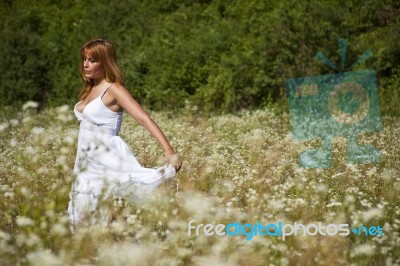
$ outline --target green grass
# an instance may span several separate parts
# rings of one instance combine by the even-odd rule
[[[346,162],[346,138],[336,138],[333,144],[334,154],[333,169],[303,169],[297,165],[299,153],[317,142],[304,143],[291,141],[289,115],[284,112],[273,112],[268,109],[235,114],[206,117],[194,116],[188,113],[174,116],[166,113],[151,113],[153,118],[165,132],[172,144],[184,159],[184,167],[171,182],[160,186],[150,201],[140,206],[110,207],[117,219],[107,227],[96,225],[82,228],[73,235],[69,230],[67,215],[68,194],[73,181],[72,170],[74,162],[78,127],[70,108],[65,106],[57,109],[46,109],[38,113],[31,109],[0,117],[0,194],[0,265],[30,264],[37,265],[290,265],[400,265],[400,196],[400,167],[398,138],[400,134],[400,123],[398,117],[383,117],[384,128],[381,132],[361,136],[360,141],[375,145],[382,153],[381,164],[351,165]],[[289,236],[284,242],[280,237],[258,236],[247,242],[243,236],[188,236],[188,224],[193,218],[196,224],[226,224],[236,221],[243,223],[269,222],[338,224],[347,222],[350,226],[379,225],[384,228],[384,236]],[[155,167],[162,163],[162,150],[146,131],[125,114],[121,136],[131,147],[142,164],[149,167]]]

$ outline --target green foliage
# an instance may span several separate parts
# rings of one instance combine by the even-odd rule
[[[0,89],[2,105],[18,105],[28,100],[33,100],[52,105],[75,102],[81,86],[78,68],[79,64],[79,49],[85,41],[100,37],[109,39],[115,43],[128,88],[137,99],[151,109],[163,109],[178,110],[185,106],[194,107],[198,110],[231,112],[245,108],[256,108],[285,98],[285,81],[289,78],[323,74],[332,71],[313,59],[317,51],[321,51],[335,62],[339,60],[337,45],[338,38],[349,39],[349,49],[346,67],[350,66],[366,49],[370,48],[375,56],[360,67],[377,69],[379,78],[386,84],[387,95],[399,93],[394,83],[384,81],[398,79],[400,54],[397,44],[400,37],[400,4],[395,0],[381,1],[321,1],[221,0],[168,0],[143,2],[138,0],[116,1],[95,0],[81,1],[61,1],[39,0],[34,2],[26,0],[0,2],[0,31],[2,38],[0,44],[1,74]],[[395,114],[396,105],[389,106],[383,109],[386,114]]]

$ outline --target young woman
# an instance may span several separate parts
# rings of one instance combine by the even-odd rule
[[[182,165],[181,161],[159,127],[149,116],[140,105],[130,94],[125,87],[120,69],[117,63],[116,52],[113,44],[109,41],[100,39],[87,42],[81,49],[82,62],[80,71],[84,81],[84,87],[79,96],[80,100],[75,106],[74,112],[80,124],[77,153],[74,169],[75,181],[72,186],[68,211],[72,228],[76,225],[92,215],[101,200],[117,189],[120,193],[124,194],[124,188],[130,188],[135,187],[134,195],[129,195],[136,200],[140,200],[157,186],[175,175]],[[126,144],[118,135],[121,126],[123,111],[127,112],[155,138],[164,150],[166,165],[156,169],[145,168],[141,166]]]

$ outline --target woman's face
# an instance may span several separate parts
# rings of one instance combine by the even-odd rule
[[[101,63],[100,62],[95,60],[90,54],[86,53],[84,58],[83,61],[83,66],[85,77],[88,79],[96,81],[100,81],[105,78],[105,71]]]

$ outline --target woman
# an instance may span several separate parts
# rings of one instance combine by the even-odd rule
[[[129,189],[133,201],[140,201],[157,186],[166,180],[172,178],[181,167],[181,161],[168,141],[163,132],[125,88],[121,72],[117,63],[115,48],[110,41],[99,39],[86,43],[81,49],[82,62],[80,71],[84,81],[84,87],[79,96],[80,100],[75,106],[74,111],[80,125],[77,154],[74,169],[75,181],[72,187],[68,209],[69,216],[72,227],[92,216],[101,199],[112,196],[112,192],[117,192],[127,197]],[[139,163],[126,144],[118,135],[121,126],[123,110],[127,112],[153,136],[164,149],[166,165],[157,169],[144,168]]]

